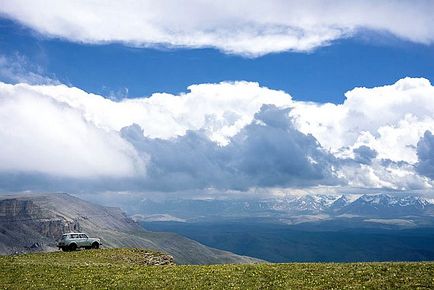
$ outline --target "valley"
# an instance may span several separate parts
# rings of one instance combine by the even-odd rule
[[[142,222],[143,227],[152,231],[173,232],[197,241],[208,246],[226,250],[242,255],[250,256],[277,263],[288,262],[352,262],[375,261],[434,261],[434,228],[401,229],[386,229],[376,226],[368,228],[346,228],[342,225],[335,223],[319,222],[321,223],[294,226],[245,220],[202,223],[158,222]]]
[[[309,195],[259,200],[168,200],[161,202],[143,201],[137,210],[142,213],[132,215],[145,229],[162,232],[174,232],[209,246],[274,262],[350,262],[373,261],[423,261],[434,260],[434,206],[431,201],[418,196],[410,195],[372,194],[373,195]]]

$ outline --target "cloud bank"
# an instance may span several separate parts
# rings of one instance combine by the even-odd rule
[[[76,88],[59,85],[0,84],[0,186],[10,189],[36,185],[40,188],[66,184],[99,190],[114,190],[171,191],[208,189],[249,191],[253,188],[306,188],[318,186],[338,186],[344,188],[407,190],[431,190],[434,182],[432,174],[434,145],[432,134],[434,130],[434,88],[428,80],[420,78],[404,78],[391,85],[373,88],[356,88],[346,93],[346,100],[341,104],[321,104],[296,101],[287,93],[266,88],[251,82],[228,82],[192,85],[188,92],[177,95],[158,93],[148,97],[115,101]]]
[[[232,137],[229,144],[225,146],[221,146],[212,141],[201,131],[188,131],[185,135],[172,139],[155,139],[143,136],[143,131],[137,124],[122,129],[122,136],[132,144],[140,152],[145,152],[151,157],[148,169],[148,175],[144,182],[144,186],[156,190],[165,190],[170,191],[203,188],[246,190],[253,187],[296,186],[309,186],[321,184],[334,185],[339,183],[335,170],[335,158],[322,148],[313,136],[304,134],[295,129],[288,116],[288,109],[282,109],[269,105],[264,105],[249,124]]]
[[[119,42],[134,46],[191,47],[213,47],[229,53],[253,57],[275,52],[290,51],[308,51],[327,44],[339,38],[349,37],[366,30],[390,34],[403,39],[419,43],[429,44],[434,42],[434,20],[432,16],[434,5],[433,1],[387,1],[360,0],[350,1],[338,0],[322,1],[246,0],[228,1],[185,0],[145,1],[134,0],[122,1],[62,1],[25,0],[3,0],[0,6],[1,15],[15,20],[49,37],[59,37],[74,41],[88,43],[98,43]]]

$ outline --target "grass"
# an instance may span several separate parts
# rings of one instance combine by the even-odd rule
[[[149,251],[134,249],[106,249],[86,251],[43,253],[0,257],[0,288],[7,289],[51,289],[55,288],[74,289],[85,289],[106,288],[117,289],[121,288],[142,289],[434,289],[434,263],[430,262],[400,263],[307,263],[197,266],[192,265],[174,266],[145,266],[146,262],[144,257]],[[156,256],[160,254],[153,252]]]

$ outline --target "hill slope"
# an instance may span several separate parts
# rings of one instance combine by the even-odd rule
[[[266,264],[246,265],[178,266],[144,266],[141,251],[118,249],[106,249],[75,252],[69,252],[43,253],[0,257],[0,285],[7,289],[17,289],[34,288],[41,289],[64,288],[103,289],[108,288],[153,289],[338,289],[434,289],[434,281],[432,274],[434,270],[434,263],[325,263]]]
[[[93,236],[101,237],[105,247],[126,247],[145,248],[163,251],[172,255],[177,263],[186,264],[250,263],[260,261],[252,258],[236,255],[232,253],[211,248],[194,241],[172,233],[158,233],[146,231],[123,213],[120,209],[101,206],[82,200],[67,194],[30,194],[26,195],[0,196],[0,253],[5,254],[39,251],[52,251],[56,249],[55,240],[59,238],[63,232],[74,231],[83,231]]]

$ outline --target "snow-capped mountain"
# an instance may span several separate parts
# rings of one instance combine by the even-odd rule
[[[386,194],[378,194],[376,195],[363,195],[351,203],[341,208],[338,212],[341,213],[351,214],[365,216],[381,216],[386,217],[393,216],[422,215],[428,214],[430,210],[434,205],[428,202],[427,200],[420,197],[414,196],[397,197]]]
[[[343,195],[308,195],[298,196],[288,196],[281,198],[273,198],[258,200],[189,200],[177,199],[158,202],[148,201],[143,202],[138,213],[147,215],[166,214],[187,220],[196,219],[205,219],[222,217],[231,218],[259,218],[263,217],[283,219],[299,216],[326,216],[330,218],[352,217],[387,218],[400,218],[412,216],[425,216],[434,217],[434,205],[431,201],[418,196],[411,195],[405,196],[398,196],[387,194],[371,194],[357,195],[353,194]]]
[[[297,212],[300,213],[313,214],[322,212],[328,209],[339,197],[332,195],[304,195],[304,196],[281,199],[270,202],[272,209],[279,211]]]
[[[328,209],[328,211],[330,211],[334,213],[340,211],[347,206],[352,203],[355,199],[350,197],[349,195],[342,195],[333,202]]]
[[[418,216],[431,215],[434,211],[434,204],[424,198],[417,196],[394,196],[387,194],[377,194],[371,195],[365,194],[363,195],[343,195],[339,196],[331,195],[306,195],[299,197],[288,197],[284,199],[276,200],[272,205],[273,209],[280,212],[285,212],[289,214],[328,214],[332,216],[345,214],[349,215],[366,216],[396,217],[414,215]]]

